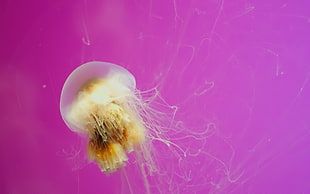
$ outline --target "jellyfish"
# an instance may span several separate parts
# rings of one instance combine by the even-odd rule
[[[70,130],[79,134],[86,134],[88,139],[87,148],[88,156],[91,161],[96,161],[101,171],[108,173],[114,172],[126,165],[128,158],[128,154],[145,142],[146,132],[146,128],[140,115],[133,101],[137,98],[135,94],[136,84],[134,76],[123,67],[107,62],[92,61],[84,64],[75,69],[68,77],[65,82],[61,93],[60,102],[60,110],[62,118]]]

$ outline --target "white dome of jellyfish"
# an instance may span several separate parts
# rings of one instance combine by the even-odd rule
[[[73,71],[66,80],[62,90],[60,102],[60,109],[62,117],[68,127],[74,132],[81,134],[87,134],[88,138],[88,155],[90,160],[95,160],[102,171],[107,173],[114,172],[125,165],[128,159],[127,154],[145,142],[146,130],[143,124],[143,120],[139,114],[134,102],[136,98],[135,93],[136,82],[134,76],[124,68],[111,63],[94,61],[86,63],[80,66]]]

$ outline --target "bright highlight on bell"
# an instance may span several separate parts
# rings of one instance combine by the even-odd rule
[[[99,62],[95,61],[84,64],[77,68],[70,74],[65,83],[62,90],[60,104],[60,109],[63,120],[72,131],[79,133],[84,133],[88,135],[88,154],[90,159],[96,161],[103,172],[113,172],[125,165],[127,159],[127,153],[131,152],[138,146],[144,142],[146,131],[138,111],[133,102],[136,97],[134,93],[136,85],[134,76],[125,69],[117,65],[105,62]]]

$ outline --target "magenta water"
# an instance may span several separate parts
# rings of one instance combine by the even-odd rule
[[[164,1],[86,1],[7,1],[1,2],[1,63],[0,68],[1,122],[0,193],[143,193],[147,191],[157,193],[310,193],[309,161],[310,95],[310,58],[308,53],[310,49],[310,3],[304,0],[294,1],[243,1],[214,0]],[[173,129],[169,135],[170,147],[162,141],[153,141],[160,173],[142,176],[141,169],[134,155],[130,155],[130,160],[124,169],[109,175],[102,173],[95,163],[88,163],[86,153],[85,140],[68,129],[61,117],[59,107],[61,90],[67,77],[75,68],[89,61],[104,61],[122,66],[135,76],[138,89],[142,91],[156,90],[166,106],[156,107],[168,115],[162,123]],[[145,187],[145,179],[149,183],[149,191]]]

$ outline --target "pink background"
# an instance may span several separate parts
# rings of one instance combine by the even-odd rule
[[[157,87],[166,102],[178,108],[175,118],[176,123],[182,124],[183,132],[170,134],[172,138],[187,153],[187,157],[176,156],[166,159],[170,152],[159,154],[156,158],[162,166],[175,167],[166,169],[168,176],[159,184],[151,179],[150,184],[154,185],[153,192],[176,193],[310,193],[310,142],[309,138],[310,124],[310,2],[305,0],[259,0],[255,1],[239,0],[170,0],[152,1],[142,0],[124,1],[120,0],[36,1],[6,1],[0,3],[1,29],[0,33],[1,53],[0,78],[1,110],[0,159],[0,193],[126,193],[130,191],[121,172],[107,176],[99,171],[97,165],[84,162],[85,150],[82,139],[69,130],[61,119],[59,108],[59,99],[62,86],[69,73],[83,63],[94,60],[111,62],[125,67],[136,77],[138,89],[143,90]],[[135,181],[135,172],[131,172],[129,164],[128,175],[130,183],[137,194],[146,192]],[[155,148],[166,150],[164,145],[155,143]],[[181,127],[175,123],[175,128]]]

